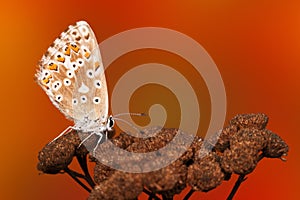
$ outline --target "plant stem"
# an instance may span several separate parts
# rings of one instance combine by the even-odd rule
[[[191,189],[190,190],[184,198],[183,200],[188,200],[192,195],[195,191],[196,190]]]
[[[73,171],[68,168],[67,167],[64,171],[74,179],[72,180],[74,180],[87,191],[90,193],[91,191],[91,189],[89,188],[84,184],[77,178],[79,173]]]
[[[95,183],[89,173],[88,167],[87,164],[87,157],[85,156],[79,156],[77,155],[76,157],[81,168],[84,173],[85,177],[84,178],[91,187],[93,188],[95,187]]]
[[[143,188],[143,192],[147,194],[148,196],[149,194],[149,199],[162,200],[153,193],[145,188]]]
[[[162,196],[163,200],[169,200],[169,198],[167,198],[163,193]]]
[[[238,189],[241,184],[245,179],[246,181],[245,176],[246,175],[240,175],[234,186],[232,190],[227,198],[227,200],[232,200]]]

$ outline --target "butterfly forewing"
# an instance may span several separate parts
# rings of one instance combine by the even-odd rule
[[[72,25],[55,40],[42,58],[39,65],[39,70],[36,75],[37,81],[41,87],[45,90],[53,104],[68,118],[73,119],[75,123],[79,122],[83,123],[85,119],[92,120],[106,120],[108,112],[108,104],[107,89],[103,66],[96,38],[90,26],[84,21],[76,22],[76,25]]]

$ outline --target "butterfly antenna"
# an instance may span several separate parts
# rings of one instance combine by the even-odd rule
[[[117,117],[113,116],[113,119],[117,121],[120,121],[125,123],[134,129],[138,132],[141,133],[143,133],[143,131],[142,131],[135,126],[131,123],[125,120],[120,118],[115,118]]]
[[[123,115],[137,116],[147,116],[147,114],[145,113],[121,113],[114,115],[114,119],[116,117],[125,116]]]

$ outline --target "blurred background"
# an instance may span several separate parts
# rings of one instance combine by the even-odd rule
[[[39,59],[58,35],[70,25],[79,20],[85,20],[89,22],[95,33],[99,43],[120,32],[139,27],[162,27],[178,31],[194,39],[204,47],[216,64],[224,81],[227,97],[227,108],[226,123],[236,114],[244,113],[263,112],[270,116],[268,128],[281,136],[291,148],[286,163],[276,159],[263,159],[242,185],[236,195],[236,199],[299,199],[300,159],[299,131],[298,127],[300,108],[300,66],[300,38],[300,1],[294,1],[240,1],[236,0],[224,1],[168,1],[111,1],[107,2],[93,1],[17,1],[13,0],[0,2],[0,19],[1,23],[0,40],[1,48],[0,85],[2,93],[0,106],[2,135],[0,149],[2,156],[0,171],[0,199],[86,199],[89,195],[67,175],[40,175],[36,168],[38,151],[69,125],[73,125],[52,104],[46,95],[33,79]],[[209,122],[210,111],[210,102],[206,86],[200,76],[194,76],[194,69],[186,61],[171,53],[149,49],[129,53],[116,60],[106,72],[110,95],[115,83],[122,74],[139,64],[157,62],[168,65],[178,70],[188,79],[195,90],[201,103],[201,119],[199,134],[206,130]],[[135,92],[130,101],[130,110],[146,109],[153,103],[159,102],[166,105],[168,120],[166,126],[173,127],[178,123],[178,103],[166,87],[146,85]],[[207,193],[195,193],[191,199],[226,199],[237,177],[233,176],[231,180]],[[175,198],[181,199],[188,190]],[[139,199],[147,199],[144,194]]]

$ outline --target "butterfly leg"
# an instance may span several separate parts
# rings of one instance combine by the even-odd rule
[[[74,130],[74,127],[72,126],[70,126],[68,127],[55,138],[50,142],[47,144],[50,144],[59,138],[67,132],[71,131],[69,130]]]
[[[84,139],[82,140],[80,144],[79,144],[77,148],[81,148],[79,147],[93,135],[96,134],[94,132],[92,133]]]
[[[101,133],[95,133],[100,136],[99,137],[99,138],[95,147],[93,150],[93,155],[95,158],[95,152],[98,147],[98,146],[100,143],[103,137],[103,134]]]

